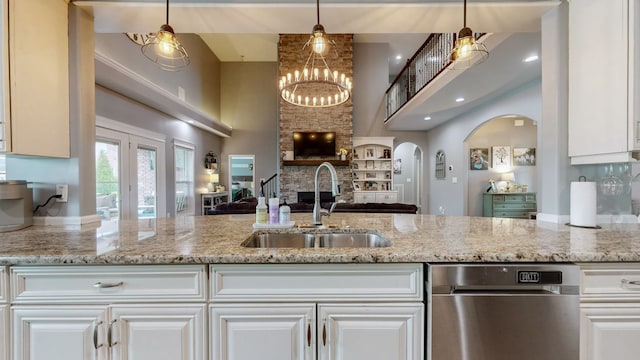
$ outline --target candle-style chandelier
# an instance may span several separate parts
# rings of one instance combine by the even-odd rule
[[[336,106],[344,103],[349,100],[351,94],[352,82],[344,73],[340,74],[337,70],[332,72],[326,61],[325,56],[331,46],[335,49],[335,42],[328,39],[323,26],[320,24],[319,5],[319,0],[317,0],[317,23],[314,27],[309,40],[304,44],[303,49],[310,47],[310,53],[302,70],[297,70],[282,77],[279,81],[279,88],[282,99],[291,104],[298,106],[315,108]]]

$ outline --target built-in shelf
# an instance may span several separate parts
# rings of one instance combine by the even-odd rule
[[[348,160],[322,159],[315,160],[284,160],[283,163],[284,166],[318,166],[324,162],[328,162],[335,166],[348,166],[351,164]]]

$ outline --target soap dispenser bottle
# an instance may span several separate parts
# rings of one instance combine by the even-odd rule
[[[290,215],[291,211],[285,200],[282,205],[279,209],[279,223],[285,225],[289,223],[290,221]]]
[[[268,217],[267,212],[267,206],[265,202],[265,197],[259,197],[258,199],[258,203],[256,207],[256,224],[266,224],[267,222]]]

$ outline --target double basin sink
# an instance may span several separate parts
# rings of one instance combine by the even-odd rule
[[[355,233],[351,232],[339,233],[292,233],[256,232],[243,242],[241,246],[253,248],[366,248],[387,247],[392,244],[389,240],[375,233]]]

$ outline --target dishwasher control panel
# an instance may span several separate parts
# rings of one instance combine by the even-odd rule
[[[562,284],[562,271],[521,271],[523,270],[517,272],[517,283],[534,284]]]

